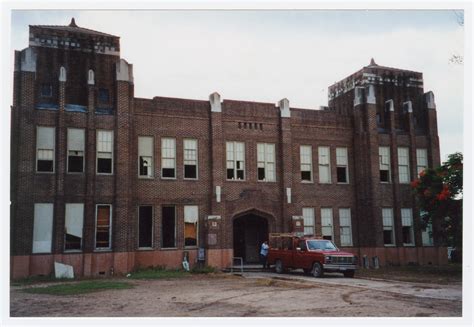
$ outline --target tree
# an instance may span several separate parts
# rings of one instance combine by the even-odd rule
[[[462,203],[463,181],[463,157],[461,153],[455,153],[448,156],[448,160],[439,167],[434,169],[428,168],[422,171],[419,178],[413,181],[411,185],[416,196],[417,202],[420,209],[422,221],[421,227],[424,228],[430,223],[440,227],[436,236],[441,238],[446,245],[455,246],[460,252],[462,248]]]

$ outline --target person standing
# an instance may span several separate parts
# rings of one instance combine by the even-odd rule
[[[269,268],[267,262],[268,250],[269,248],[268,241],[264,241],[261,246],[260,253],[260,259],[263,266],[263,269],[268,268]]]

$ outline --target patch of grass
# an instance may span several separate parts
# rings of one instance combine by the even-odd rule
[[[46,276],[32,276],[25,278],[15,280],[11,281],[10,285],[13,286],[25,286],[39,283],[50,282],[60,282],[71,281],[71,279],[63,278],[56,279],[53,275],[48,275]]]
[[[33,287],[24,289],[23,291],[28,293],[39,294],[62,295],[73,295],[82,294],[106,290],[113,289],[129,289],[135,287],[128,282],[116,281],[92,280],[88,280],[86,281],[82,281],[42,287]]]
[[[129,278],[134,279],[155,279],[176,278],[180,278],[191,275],[189,273],[183,270],[177,269],[167,269],[163,267],[152,267],[154,268],[139,269],[133,272],[131,272]]]
[[[217,269],[211,266],[206,266],[202,267],[194,266],[196,267],[192,268],[190,272],[194,274],[204,274],[215,273]]]

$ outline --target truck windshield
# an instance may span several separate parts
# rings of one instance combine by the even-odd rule
[[[307,242],[309,251],[310,250],[322,250],[324,251],[337,250],[336,246],[330,241],[326,240],[308,240]]]

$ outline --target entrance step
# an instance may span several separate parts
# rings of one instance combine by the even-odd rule
[[[243,272],[271,272],[274,270],[271,268],[264,269],[263,270],[262,265],[258,264],[252,265],[254,264],[246,264],[248,265],[243,265]],[[235,265],[223,269],[222,272],[227,272],[240,273],[242,267],[239,265]]]

